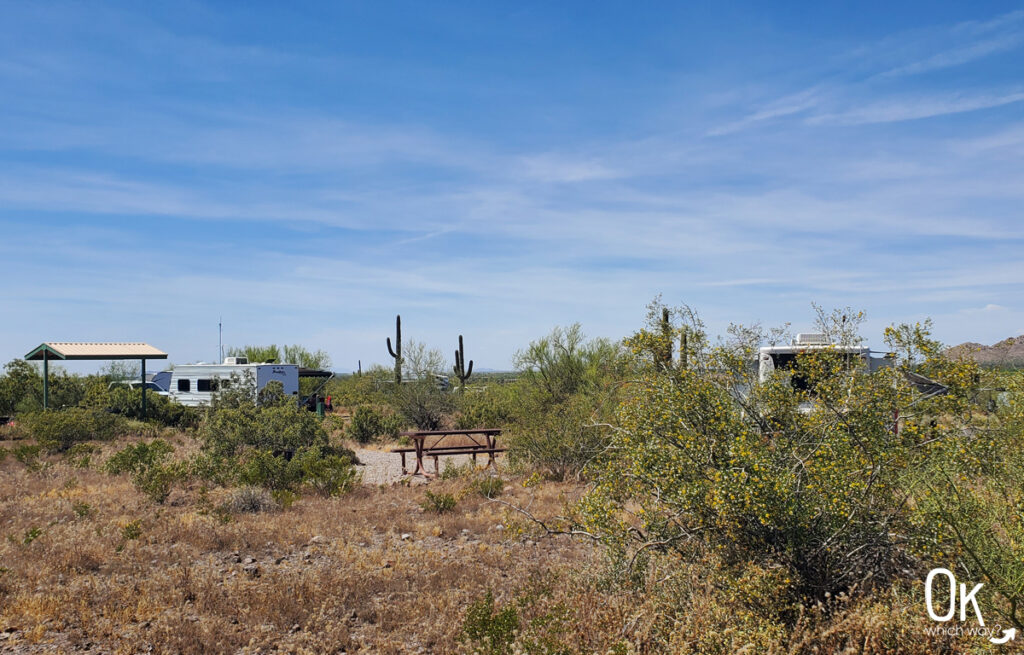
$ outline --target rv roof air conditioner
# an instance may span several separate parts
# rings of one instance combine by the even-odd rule
[[[800,346],[823,345],[829,345],[830,341],[825,333],[799,333],[794,340],[794,345]]]

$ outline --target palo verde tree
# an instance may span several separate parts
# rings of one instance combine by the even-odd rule
[[[286,345],[280,348],[275,344],[261,346],[257,345],[247,345],[243,347],[230,347],[227,351],[229,356],[244,356],[251,363],[273,362],[297,365],[304,368],[323,369],[330,367],[331,361],[329,354],[323,350],[311,350],[299,344]]]
[[[616,404],[616,395],[623,366],[622,351],[618,344],[602,338],[587,339],[578,323],[566,328],[557,327],[547,335],[530,343],[528,347],[515,355],[515,365],[520,374],[516,383],[515,420],[509,431],[510,459],[537,469],[549,477],[557,479],[580,476],[586,464],[605,452],[608,440],[605,424]]]
[[[799,356],[795,369],[779,371],[763,384],[752,366],[759,344],[772,338],[759,329],[731,328],[731,338],[711,344],[694,314],[683,307],[677,313],[690,316],[688,367],[667,370],[657,356],[663,313],[653,312],[647,329],[627,339],[640,369],[613,418],[607,457],[599,458],[586,470],[596,483],[579,507],[579,526],[605,543],[616,560],[635,569],[655,553],[683,560],[713,551],[728,566],[756,565],[786,571],[791,592],[801,598],[818,598],[871,583],[881,583],[916,564],[929,538],[911,509],[921,486],[915,483],[942,449],[960,441],[963,434],[933,419],[950,411],[962,417],[969,389],[952,386],[948,396],[923,399],[897,367],[870,373],[860,360],[829,347]],[[848,342],[853,336],[841,315],[829,327]],[[949,366],[947,378],[957,379],[966,363]],[[806,384],[792,385],[792,376],[800,376]]]

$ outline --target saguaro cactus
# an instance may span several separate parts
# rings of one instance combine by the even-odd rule
[[[460,382],[460,386],[464,387],[466,381],[472,375],[473,361],[469,360],[468,370],[465,365],[465,360],[463,342],[463,336],[459,334],[459,344],[458,348],[455,352],[455,360],[454,371]]]
[[[688,366],[688,328],[684,325],[681,331],[680,338],[680,357],[679,368],[684,369]]]
[[[670,318],[670,311],[667,307],[663,307],[660,325],[660,329],[661,333],[657,349],[657,362],[664,370],[671,369],[673,356],[672,353],[672,328]]]
[[[387,338],[387,346],[389,354],[395,359],[395,377],[396,383],[400,384],[402,379],[402,362],[401,323],[400,315],[396,315],[396,339],[394,349],[392,346],[390,337]]]

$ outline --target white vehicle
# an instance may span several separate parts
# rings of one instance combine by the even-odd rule
[[[175,366],[171,374],[168,396],[181,404],[188,406],[198,406],[210,404],[214,394],[227,388],[232,384],[232,377],[236,376],[254,383],[254,388],[257,393],[273,380],[281,383],[285,394],[298,398],[299,390],[299,369],[298,365],[267,363],[250,364],[245,357],[226,357],[223,364],[208,364],[202,363]]]
[[[893,366],[893,359],[889,357],[880,357],[872,356],[870,348],[859,346],[841,346],[831,343],[826,335],[818,333],[799,333],[793,341],[792,345],[763,347],[759,349],[758,366],[758,380],[763,383],[777,370],[790,370],[794,368],[799,354],[818,351],[827,351],[845,355],[851,359],[858,359],[866,365],[868,371],[873,373],[881,368]],[[792,379],[793,386],[801,391],[807,389],[807,381],[799,375],[794,375]]]

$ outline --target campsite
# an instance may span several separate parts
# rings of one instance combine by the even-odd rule
[[[971,655],[1024,652],[1024,8],[1020,0],[808,2],[303,0],[299,2],[0,0],[0,655]]]
[[[247,364],[256,347],[234,349],[229,364],[174,366],[170,384],[212,374],[208,402],[151,390],[112,381],[127,371],[123,363],[100,375],[72,376],[48,361],[70,353],[161,358],[165,354],[146,344],[50,344],[45,368],[21,360],[8,363],[0,388],[9,423],[0,429],[0,509],[4,647],[14,652],[489,652],[715,652],[753,647],[762,652],[836,652],[852,646],[926,653],[959,649],[968,636],[927,630],[927,615],[916,615],[924,572],[935,566],[975,565],[985,574],[988,619],[1015,624],[1015,539],[979,529],[1016,511],[991,495],[1015,479],[1016,467],[993,467],[993,455],[1008,463],[1024,415],[1019,372],[979,366],[964,352],[948,357],[921,325],[891,327],[885,353],[863,345],[850,309],[818,313],[817,332],[790,337],[792,345],[763,346],[767,332],[738,331],[728,340],[711,340],[692,310],[654,304],[645,325],[620,342],[587,338],[578,326],[557,329],[520,351],[515,372],[475,375],[460,335],[451,384],[439,384],[441,353],[387,338],[395,367],[301,378],[303,396],[272,375],[257,383],[260,367],[294,367],[293,363]],[[312,353],[293,345],[291,358],[309,360]],[[994,559],[972,560],[982,543]]]

